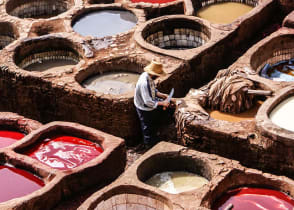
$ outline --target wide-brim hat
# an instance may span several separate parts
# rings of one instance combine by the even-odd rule
[[[167,74],[163,71],[163,67],[162,63],[152,60],[151,63],[144,68],[144,71],[148,73],[149,74],[157,76],[163,76]]]

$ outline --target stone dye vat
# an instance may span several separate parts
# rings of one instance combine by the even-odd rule
[[[252,169],[236,167],[228,173],[213,187],[211,191],[207,193],[202,201],[202,205],[210,209],[216,210],[233,209],[271,209],[275,210],[286,209],[292,209],[294,204],[293,195],[293,181],[285,177],[277,176]]]
[[[49,137],[43,140],[28,151],[25,154],[53,168],[61,170],[67,170],[75,168],[99,156],[104,150],[98,145],[94,143],[87,140],[71,136],[56,135],[56,136]]]
[[[12,23],[6,22],[0,22],[0,50],[1,50],[6,46],[10,44],[12,42],[18,38],[18,32],[14,25]]]
[[[16,50],[14,56],[14,61],[16,65],[25,70],[41,72],[49,70],[54,71],[61,71],[68,70],[73,67],[79,62],[80,58],[78,51],[72,42],[63,38],[45,36],[41,38],[39,37],[28,40],[21,44]]]
[[[103,10],[91,11],[78,16],[74,20],[72,24],[73,30],[83,36],[91,36],[100,38],[107,36],[111,36],[128,31],[135,26],[137,22],[137,18],[132,12],[123,10],[116,9],[110,10]]]
[[[218,3],[209,5],[202,8],[199,11],[198,10],[196,16],[205,19],[213,23],[226,24],[230,23],[234,21],[239,17],[247,13],[253,9],[253,7],[242,3],[232,2],[221,2],[223,3]]]
[[[142,32],[143,37],[148,43],[163,49],[172,50],[183,50],[187,49],[196,48],[204,44],[209,40],[210,34],[209,29],[197,22],[189,19],[181,18],[171,18],[169,19],[165,19],[156,23],[154,23],[150,26],[145,28]]]
[[[15,0],[9,0],[6,5],[6,12],[10,15],[15,16],[21,18],[48,18],[59,15],[60,14],[67,11],[68,10],[74,5],[74,1],[72,0],[59,0],[55,1],[45,0],[40,1],[32,0],[28,1],[22,0],[21,1]]]
[[[294,200],[287,195],[281,192],[275,190],[260,188],[243,187],[228,191],[226,194],[217,201],[213,208],[215,210],[228,209],[229,207],[239,209],[250,209],[254,210],[267,209],[277,210],[281,209],[292,209],[294,206]]]
[[[96,75],[89,78],[85,80],[82,84],[86,89],[92,90],[106,94],[111,94],[118,95],[123,94],[134,91],[138,79],[140,75],[139,74],[122,71],[120,72],[115,72],[107,73],[100,75]]]
[[[156,187],[166,192],[174,194],[183,193],[181,192],[190,191],[199,188],[208,183],[208,180],[205,178],[196,174],[183,171],[168,171],[170,172],[165,172],[154,174],[151,178],[146,181],[146,184]]]
[[[281,87],[284,87],[283,82],[294,82],[293,64],[294,52],[293,48],[294,44],[294,37],[293,32],[288,32],[286,28],[286,30],[280,30],[279,29],[280,33],[274,33],[269,37],[259,43],[260,44],[250,50],[252,51],[247,53],[250,54],[249,61],[246,60],[246,62],[250,62],[251,68],[257,71],[261,77],[266,78],[269,86],[276,86],[280,84]]]
[[[124,143],[122,139],[118,138],[85,126],[73,123],[61,122],[52,122],[40,128],[34,135],[27,136],[22,140],[26,143],[20,144],[15,144],[14,151],[22,155],[23,155],[35,164],[47,169],[57,171],[56,173],[66,174],[70,174],[70,176],[63,178],[68,188],[74,192],[84,189],[94,184],[102,184],[112,180],[122,172],[125,164],[125,158]]]
[[[12,199],[21,197],[31,193],[41,188],[45,185],[43,181],[41,179],[34,175],[26,171],[16,168],[9,166],[4,165],[0,165],[0,183],[1,187],[0,198],[0,203],[3,202],[7,201]]]
[[[261,108],[258,113],[257,118],[257,126],[264,136],[273,138],[274,136],[274,141],[281,142],[287,146],[287,148],[291,148],[294,137],[293,127],[291,122],[293,114],[293,96],[294,91],[292,86],[289,86],[280,90],[276,92],[275,96],[269,99]],[[291,151],[286,154],[291,155]]]
[[[0,148],[6,147],[12,144],[18,140],[22,139],[25,135],[22,133],[14,131],[6,130],[0,130]]]
[[[39,122],[29,119],[25,118],[14,113],[4,112],[0,112],[0,148],[3,148],[8,146],[16,142],[24,137],[25,135],[30,133],[34,130],[38,129],[41,125]]]
[[[283,101],[274,108],[269,115],[269,117],[272,121],[275,124],[280,127],[290,131],[294,132],[294,126],[292,122],[292,121],[294,114],[293,105],[294,107],[294,96],[291,96]]]
[[[86,205],[84,204],[78,209],[94,209],[105,210],[128,209],[143,209],[170,210],[172,209],[170,201],[162,196],[150,191],[144,189],[137,186],[127,185],[129,186],[119,186],[112,188],[108,191],[105,192],[105,193],[92,203],[88,202],[89,206],[86,207],[88,208],[82,207]],[[95,196],[96,197],[97,192]]]

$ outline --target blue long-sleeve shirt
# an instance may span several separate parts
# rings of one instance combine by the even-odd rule
[[[151,87],[155,87],[155,86],[152,79],[151,80],[147,72],[145,72],[141,74],[136,85],[134,97],[134,103],[137,108],[144,111],[151,111],[158,107],[158,102],[156,98],[157,97],[151,97],[153,96],[151,95],[156,96],[157,89]],[[149,83],[153,83],[154,84],[149,84]]]

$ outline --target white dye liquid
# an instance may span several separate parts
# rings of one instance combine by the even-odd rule
[[[277,106],[276,106],[270,114],[270,118],[274,124],[275,124],[282,128],[286,129],[290,131],[294,131],[294,125],[293,121],[294,117],[294,96],[293,96],[283,101]]]
[[[92,90],[106,94],[111,94],[115,95],[124,94],[129,92],[133,92],[135,88],[135,86],[140,75],[141,74],[126,72],[113,72],[104,74],[101,75],[97,75],[90,77],[83,82],[83,86],[88,89]]]
[[[208,180],[205,178],[196,174],[182,171],[175,171],[173,172],[165,172],[156,174],[146,181],[146,183],[150,185],[158,188],[164,191],[172,194],[176,194],[192,190],[199,188],[208,183]]]

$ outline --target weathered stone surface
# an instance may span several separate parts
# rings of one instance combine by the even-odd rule
[[[96,184],[104,185],[110,182],[119,176],[124,171],[126,159],[125,146],[123,139],[118,138],[100,131],[76,123],[62,122],[53,122],[40,127],[38,130],[26,136],[21,140],[9,147],[5,148],[0,151],[0,164],[8,163],[13,166],[27,170],[41,178],[44,182],[45,186],[38,190],[25,196],[0,203],[0,209],[51,209],[62,199]],[[32,158],[23,154],[23,152],[43,137],[57,133],[62,134],[66,134],[83,138],[100,144],[104,150],[99,156],[84,164],[70,170],[62,171],[57,169],[53,169]],[[12,121],[15,119],[26,120],[22,117],[8,113],[7,116]],[[1,117],[0,122],[5,118]]]

